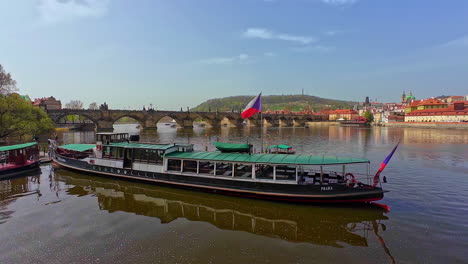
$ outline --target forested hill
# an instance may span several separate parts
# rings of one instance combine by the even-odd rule
[[[355,102],[336,100],[328,99],[307,95],[270,95],[268,96],[262,96],[263,111],[270,110],[280,110],[287,109],[291,111],[313,110],[317,111],[324,108],[331,108],[335,109],[340,108],[349,108],[353,106]],[[202,112],[207,111],[220,111],[243,110],[249,101],[253,99],[256,96],[233,96],[223,98],[211,99],[199,105],[192,109],[194,111],[198,111]]]

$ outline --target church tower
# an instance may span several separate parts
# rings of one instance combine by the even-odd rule
[[[401,103],[405,103],[406,101],[406,96],[405,91],[403,91]]]

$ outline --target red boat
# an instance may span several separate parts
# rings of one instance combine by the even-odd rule
[[[31,142],[29,143],[19,144],[15,145],[3,146],[0,147],[0,179],[11,177],[18,175],[27,171],[33,170],[38,168],[40,163],[39,158],[39,152],[37,142]]]

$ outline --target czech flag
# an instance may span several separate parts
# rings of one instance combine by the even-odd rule
[[[391,152],[385,159],[381,164],[379,169],[375,175],[373,181],[373,187],[376,187],[377,183],[378,185],[379,179],[380,173],[381,173],[389,162],[396,150],[399,144],[400,143],[398,143]]]
[[[250,101],[244,110],[241,114],[242,118],[245,119],[246,119],[256,114],[257,113],[261,112],[261,93],[254,98],[254,99]]]

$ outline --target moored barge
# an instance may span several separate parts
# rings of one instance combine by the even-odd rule
[[[251,154],[247,153],[199,152],[193,151],[193,145],[187,144],[146,144],[122,142],[103,144],[99,142],[95,145],[87,145],[79,144],[67,145],[57,148],[54,159],[55,163],[66,168],[84,172],[120,178],[140,180],[186,188],[203,190],[237,196],[282,201],[306,203],[335,203],[370,202],[382,199],[384,192],[381,187],[371,185],[371,178],[369,174],[369,160],[365,159],[283,154]],[[360,167],[368,171],[364,175],[355,173],[355,167]]]

